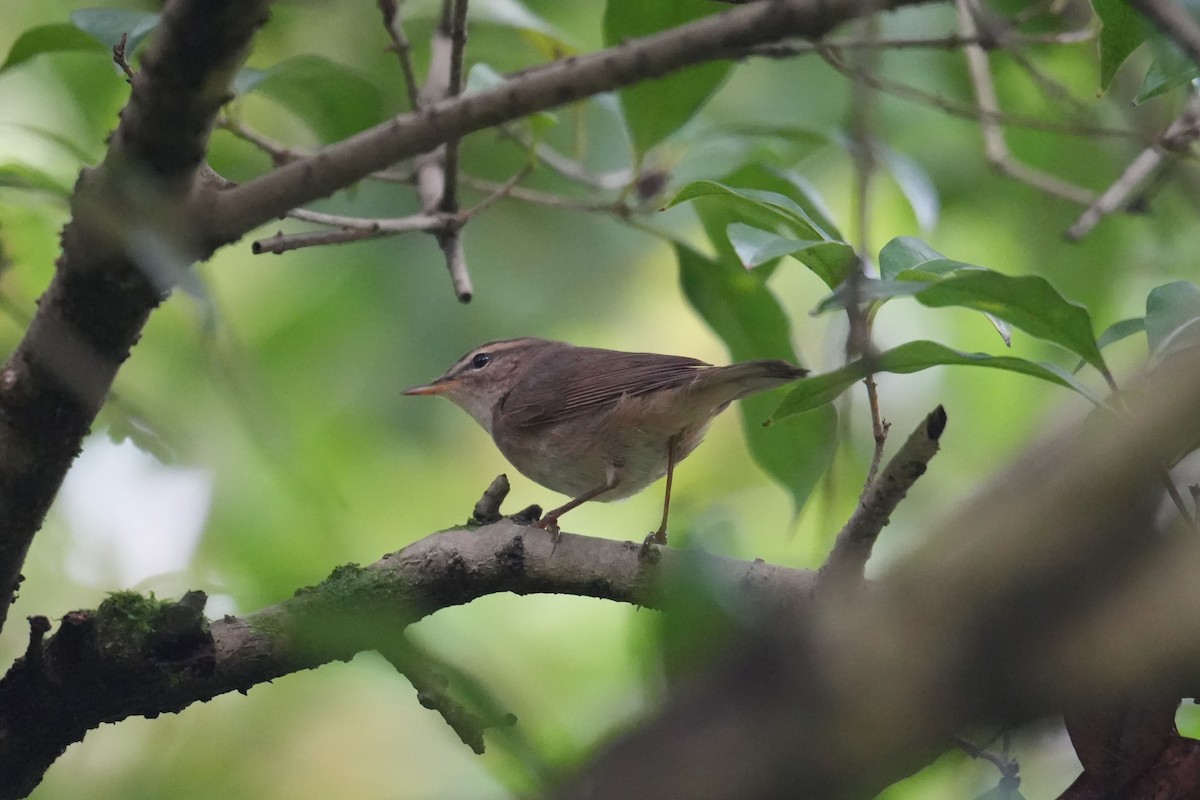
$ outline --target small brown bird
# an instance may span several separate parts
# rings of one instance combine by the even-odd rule
[[[588,500],[609,501],[631,496],[666,474],[667,479],[663,515],[653,540],[665,545],[673,468],[700,444],[712,419],[736,399],[787,384],[808,373],[781,360],[752,361],[717,367],[693,358],[646,353],[632,353],[585,347],[536,338],[522,338],[487,343],[468,352],[432,383],[407,389],[405,395],[444,395],[471,415],[493,438],[500,451],[522,473],[542,486],[572,497],[570,501],[544,515],[538,525],[558,537],[560,516]]]

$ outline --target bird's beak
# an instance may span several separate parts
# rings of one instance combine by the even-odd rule
[[[444,393],[452,388],[458,382],[455,380],[438,379],[431,383],[410,388],[402,392],[403,395],[409,396],[438,395]]]

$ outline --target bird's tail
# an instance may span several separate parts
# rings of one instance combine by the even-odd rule
[[[707,384],[715,391],[727,396],[730,401],[790,383],[807,375],[809,371],[780,360],[757,360],[709,369],[704,372],[703,383]]]

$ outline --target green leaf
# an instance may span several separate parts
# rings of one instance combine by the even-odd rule
[[[383,120],[383,103],[379,89],[359,72],[317,56],[306,55],[286,60],[266,70],[243,68],[234,79],[233,87],[236,94],[261,93],[282,105],[304,121],[322,143],[338,141],[374,125]]]
[[[783,228],[797,241],[805,244],[791,254],[807,266],[831,288],[835,288],[843,282],[853,267],[856,257],[852,247],[835,239],[798,203],[789,196],[771,191],[742,188],[736,189],[714,181],[702,180],[688,184],[667,204],[666,208],[704,198],[716,198],[733,213],[721,217],[724,223],[719,232],[706,222],[709,237],[715,241],[728,231],[732,219],[768,233]]]
[[[1047,280],[1038,276],[1008,276],[988,270],[960,270],[929,285],[914,295],[918,301],[930,307],[959,306],[985,312],[1007,322],[1031,335],[1057,344],[1080,356],[1103,373],[1108,371],[1096,342],[1090,316],[1085,308],[1062,297]]]
[[[1134,101],[1138,105],[1178,87],[1184,86],[1200,76],[1200,70],[1192,60],[1168,43],[1164,43],[1159,49],[1158,54],[1149,67]]]
[[[160,14],[119,9],[84,9],[73,12],[70,18],[73,25],[82,31],[92,36],[109,50],[118,44],[123,35],[126,39],[125,52],[131,55],[137,47],[157,26]]]
[[[675,247],[679,265],[681,286],[689,302],[722,339],[736,361],[759,358],[779,358],[798,363],[791,345],[788,320],[777,300],[757,274],[748,272],[732,260],[714,261],[679,243]],[[791,494],[796,515],[831,462],[836,444],[836,414],[832,408],[791,421],[781,430],[766,431],[761,424],[778,402],[775,392],[746,398],[740,402],[742,424],[752,454],[759,465]]]
[[[72,190],[71,185],[58,180],[48,173],[27,164],[16,162],[0,164],[0,187],[6,187],[26,190],[43,191],[65,199],[70,197]]]
[[[870,371],[903,374],[914,373],[934,366],[951,365],[975,366],[999,369],[1027,375],[1074,390],[1096,404],[1101,404],[1104,400],[1068,373],[1053,365],[1035,362],[1011,356],[994,356],[982,353],[964,353],[932,341],[918,340],[901,345],[878,355],[869,363],[862,359],[850,363],[837,370],[806,378],[797,383],[771,416],[770,423],[819,408],[831,402],[849,387],[866,377]]]
[[[1145,330],[1145,319],[1140,317],[1119,321],[1109,326],[1097,339],[1097,345],[1102,350],[1108,346]],[[1084,367],[1086,363],[1082,358],[1072,371],[1076,373]]]
[[[89,151],[61,133],[44,127],[6,120],[0,120],[0,126],[10,127],[32,135],[54,144],[71,154],[80,164],[88,163],[97,158],[97,154]]]
[[[920,229],[926,232],[932,230],[937,224],[940,208],[940,200],[936,187],[924,169],[914,160],[890,148],[884,148],[884,160],[893,178],[911,207]]]
[[[1099,83],[1101,91],[1106,91],[1117,70],[1126,59],[1145,39],[1149,29],[1143,18],[1132,7],[1127,0],[1092,0],[1093,7],[1102,24],[1099,41],[1100,70]]]
[[[727,229],[727,236],[744,268],[749,269],[771,262],[783,256],[791,256],[807,266],[819,275],[835,276],[844,272],[846,261],[853,258],[852,248],[842,243],[822,241],[797,240],[784,237],[741,223],[731,223]]]
[[[1107,328],[1100,336],[1097,341],[1098,346],[1102,349],[1116,342],[1143,331],[1147,328],[1145,318],[1131,318],[1114,323]]]
[[[961,269],[984,269],[979,266],[949,259],[921,239],[914,237],[896,237],[887,243],[880,252],[879,261],[880,274],[883,279],[910,280],[932,280]]]
[[[925,280],[904,278],[899,280],[883,279],[862,279],[853,290],[859,303],[867,303],[886,300],[894,297],[913,296],[932,284]],[[814,315],[846,307],[852,291],[848,285],[844,284],[820,301],[811,313]]]
[[[92,37],[72,25],[66,24],[53,24],[31,28],[23,32],[12,45],[4,62],[0,67],[0,73],[43,53],[60,52],[90,52],[103,53],[106,49]]]
[[[640,83],[618,92],[633,144],[639,158],[654,146],[684,126],[704,104],[724,80],[732,66],[732,62],[715,60],[691,68],[682,73]],[[660,32],[724,10],[720,5],[704,0],[658,0],[648,3],[643,0],[608,0],[603,21],[604,41],[607,46],[616,46],[628,40]]]
[[[1154,288],[1148,295],[1146,304],[1145,329],[1152,359],[1159,360],[1175,352],[1200,344],[1200,288],[1187,281],[1177,281]]]

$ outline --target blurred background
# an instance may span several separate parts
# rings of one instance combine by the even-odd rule
[[[468,306],[455,300],[437,243],[421,234],[255,257],[250,240],[306,227],[291,220],[270,225],[198,267],[196,285],[175,293],[152,318],[29,557],[14,618],[95,606],[112,590],[128,587],[170,598],[195,588],[210,594],[209,616],[252,611],[321,580],[339,563],[368,563],[436,530],[461,524],[493,476],[506,471],[514,484],[506,509],[563,501],[510,469],[479,426],[446,401],[400,396],[484,340],[533,335],[610,348],[684,354],[723,364],[730,356],[682,295],[670,237],[706,248],[691,207],[656,212],[670,188],[629,225],[616,214],[504,200],[470,222],[464,236],[476,296]],[[413,627],[413,638],[466,673],[519,720],[518,731],[490,738],[487,755],[474,756],[384,660],[370,653],[153,720],[133,719],[92,732],[55,765],[34,797],[309,798],[508,798],[533,789],[651,710],[668,682],[659,615],[593,599],[504,595],[440,612]],[[693,123],[649,152],[644,166],[667,173],[669,186],[726,174],[750,157],[767,157],[807,179],[852,241],[868,240],[873,253],[894,236],[920,235],[949,257],[1011,274],[1040,274],[1090,311],[1099,328],[1141,313],[1150,287],[1194,275],[1200,235],[1186,181],[1155,193],[1146,215],[1110,217],[1078,244],[1062,238],[1081,208],[995,174],[984,161],[977,123],[889,94],[876,98],[877,131],[924,176],[906,186],[885,174],[875,183],[868,232],[855,227],[853,162],[845,143],[852,96],[847,80],[815,56],[739,62]],[[14,347],[53,269],[68,195],[80,166],[98,162],[129,88],[105,52],[44,52],[0,71],[0,347]],[[752,462],[735,412],[719,417],[706,443],[675,473],[672,544],[800,567],[816,567],[856,501],[873,447],[868,414],[858,386],[839,403],[843,432],[835,464],[793,521],[792,500]],[[1038,435],[1086,412],[1084,401],[1058,388],[1000,371],[944,369],[879,379],[882,413],[893,425],[889,454],[938,402],[950,414],[940,456],[893,518],[871,565],[875,571],[920,543],[923,534]],[[262,71],[299,56],[320,56],[357,81],[332,100],[314,86],[310,114],[282,87],[238,98],[237,119],[289,147],[312,148],[406,109],[401,77],[374,3],[278,3],[248,63]],[[1177,113],[1180,98],[1167,95],[1134,108],[1140,53],[1098,97],[1096,42],[1023,50],[1036,72],[999,53],[992,62],[1005,109],[1028,115],[1064,115],[1153,135]],[[601,48],[603,3],[475,1],[467,58],[502,73],[544,62],[551,54]],[[1096,190],[1109,185],[1143,144],[1135,141],[1012,128],[1008,142],[1019,158]],[[796,354],[814,371],[836,368],[844,357],[845,316],[809,314],[828,289],[790,261],[776,270],[769,284],[789,317]],[[613,97],[555,111],[544,140],[600,173],[636,166]],[[1002,352],[1004,345],[980,315],[897,300],[882,309],[875,330],[880,346],[926,337],[966,351]],[[878,72],[966,105],[972,101],[961,52],[925,49],[881,53]],[[1079,764],[1054,720],[1017,741],[1025,798],[1054,797],[1074,778]],[[995,768],[953,752],[885,794],[886,798],[974,797],[996,784]],[[661,485],[625,502],[586,505],[568,516],[568,531],[639,541],[659,520]],[[505,181],[528,161],[524,148],[498,132],[481,132],[464,141],[463,169],[482,180]],[[370,182],[312,207],[359,216],[397,216],[419,210],[410,187]],[[86,3],[1,1],[0,53],[34,26],[66,24]],[[244,181],[271,168],[267,154],[222,129],[213,135],[210,163],[224,177]],[[923,8],[887,16],[883,34],[928,37],[954,30],[951,8]],[[403,7],[421,73],[438,5],[414,1]],[[1123,381],[1141,368],[1145,342],[1131,339],[1106,351]],[[586,201],[594,196],[540,167],[522,185]],[[1013,354],[1073,367],[1066,353],[1016,333]],[[15,626],[0,644],[3,664],[20,655],[25,639]],[[1043,71],[1079,100],[1066,104],[1031,77]],[[120,8],[154,13],[157,3],[124,2]],[[1190,710],[1180,713],[1185,732],[1198,732]],[[467,186],[465,206],[485,196]]]

